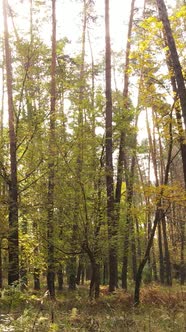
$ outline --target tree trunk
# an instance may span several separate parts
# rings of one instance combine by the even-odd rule
[[[90,298],[97,298],[99,297],[100,289],[100,265],[94,261],[91,262],[92,272],[90,285],[89,294]]]
[[[54,189],[55,169],[54,171],[55,163],[55,129],[56,107],[56,0],[52,0],[52,51],[51,74],[51,97],[50,120],[49,143],[49,158],[48,169],[49,173],[48,184],[48,218],[47,227],[48,249],[48,257],[47,280],[47,285],[51,298],[54,299],[55,297],[55,274],[54,269],[55,271],[54,252]]]
[[[186,270],[184,252],[185,254],[185,226],[184,222],[181,221],[181,226],[180,224],[181,230],[181,247],[180,256],[181,270],[180,281],[181,285],[184,285],[186,276]]]
[[[139,223],[137,218],[135,218],[135,222],[137,237],[137,255],[138,261],[141,261],[141,247],[140,234],[139,227]]]
[[[164,260],[163,255],[162,240],[161,223],[158,223],[158,239],[159,255],[159,270],[160,280],[161,284],[164,284]]]
[[[162,228],[163,234],[164,246],[165,258],[164,256],[165,262],[165,276],[166,284],[169,286],[173,285],[172,284],[171,267],[170,257],[169,250],[168,242],[167,237],[167,232],[166,221],[165,217],[163,218],[162,219]]]
[[[123,177],[123,168],[125,168],[125,174],[126,178],[131,177],[132,178],[132,174],[128,175],[129,171],[126,159],[127,159],[125,151],[125,139],[126,133],[122,128],[120,138],[119,153],[118,160],[117,177],[115,197],[116,213],[116,224],[120,223],[119,222],[120,210],[121,192]],[[125,62],[124,77],[123,102],[123,110],[128,109],[129,107],[129,98],[128,94],[129,84],[129,67],[131,43],[132,28],[133,26],[134,10],[135,0],[132,0],[131,4],[130,17],[129,21],[127,41]],[[124,238],[123,261],[122,274],[122,287],[126,289],[127,287],[127,278],[128,262],[129,240],[129,236],[130,232],[129,228],[135,228],[131,224],[133,221],[131,217],[131,205],[132,199],[127,194],[127,212],[125,229]],[[122,116],[122,121],[124,121],[127,117],[124,110]],[[135,263],[135,259],[133,255],[133,268],[134,275]],[[126,185],[130,184],[130,182],[133,187],[132,181],[126,181]],[[130,192],[132,188],[127,188],[127,191]],[[133,155],[132,162],[133,162],[135,157]],[[134,239],[133,244],[134,244]]]
[[[15,127],[14,114],[13,95],[12,86],[13,82],[12,73],[12,63],[11,52],[9,44],[9,36],[7,18],[8,4],[7,0],[3,0],[4,26],[5,57],[6,71],[7,84],[8,100],[8,111],[10,150],[10,170],[9,197],[9,224],[8,247],[9,262],[8,271],[8,284],[10,285],[19,280],[19,245],[18,222],[18,194],[17,171],[17,155],[16,138]]]
[[[137,268],[137,264],[136,247],[136,240],[134,226],[133,222],[134,223],[133,219],[132,217],[131,228],[131,248],[132,254],[131,252],[132,258],[132,266],[133,278],[134,282],[136,280]]]
[[[181,115],[180,112],[180,105],[177,104],[176,101],[178,90],[177,88],[178,84],[176,86],[176,81],[175,77],[172,73],[173,66],[173,62],[171,57],[170,50],[166,55],[167,65],[169,72],[171,75],[171,82],[173,93],[175,97],[175,110],[179,135],[180,148],[181,152],[183,170],[184,182],[185,190],[186,188],[186,151],[185,136],[185,132],[183,128]],[[184,284],[185,279],[184,262],[184,225],[181,224],[181,267],[182,265],[181,274],[181,284]],[[167,41],[165,38],[165,43],[167,46]],[[171,263],[167,264],[170,265],[170,264]]]
[[[157,268],[156,258],[154,250],[154,246],[152,246],[152,266],[154,281],[156,281],[157,283],[158,279]]]
[[[58,290],[61,291],[63,290],[63,282],[64,284],[63,279],[63,271],[61,265],[58,269],[57,273],[58,283]]]
[[[77,285],[80,285],[81,277],[83,269],[83,265],[80,260],[83,258],[79,257],[79,262],[78,266],[77,273],[76,281]]]
[[[2,239],[0,239],[0,290],[3,286],[3,278],[2,263]]]
[[[39,269],[34,268],[34,276],[33,274],[34,278],[34,290],[39,291],[41,289],[40,284],[40,274]]]
[[[105,140],[106,148],[106,176],[107,198],[107,216],[108,228],[109,250],[109,290],[110,292],[114,291],[117,285],[117,226],[114,214],[114,189],[113,170],[112,147],[112,101],[111,78],[111,57],[110,34],[110,30],[109,7],[109,0],[105,0],[105,46],[106,48],[105,53],[106,69],[105,67],[106,91],[106,142]]]
[[[73,291],[74,290],[76,289],[76,257],[73,256],[68,260],[67,265],[67,272],[68,286],[69,290]]]
[[[109,273],[108,269],[109,271],[108,267],[108,263],[106,260],[103,264],[103,285],[107,285],[108,283],[108,276],[109,274],[108,271]]]

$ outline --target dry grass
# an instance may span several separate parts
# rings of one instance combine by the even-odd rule
[[[88,298],[88,290],[84,288],[78,290],[70,293],[66,291],[58,295],[57,302],[52,302],[48,299],[34,295],[30,300],[28,299],[24,310],[20,313],[19,317],[13,315],[9,322],[9,331],[5,323],[0,325],[0,332],[10,331],[19,332],[50,332],[54,331],[65,332],[77,331],[82,332],[141,332],[145,331],[154,332],[185,332],[186,328],[186,287],[181,288],[177,285],[172,288],[161,287],[157,285],[145,286],[141,291],[141,305],[136,308],[133,305],[133,294],[119,289],[113,294],[109,294],[107,287],[101,287],[101,291],[100,298],[96,301],[90,301]],[[41,299],[43,302],[41,307]]]

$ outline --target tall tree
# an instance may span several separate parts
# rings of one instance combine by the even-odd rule
[[[125,129],[121,129],[118,162],[117,182],[116,187],[116,195],[115,200],[117,205],[119,205],[121,200],[121,193],[123,166],[125,170],[126,190],[126,205],[127,203],[126,212],[126,219],[124,237],[123,263],[122,270],[122,287],[127,290],[127,281],[128,261],[129,243],[129,239],[130,227],[132,231],[132,223],[131,210],[133,195],[134,172],[135,168],[135,153],[133,153],[131,164],[131,168],[129,165],[128,166],[125,145],[125,138],[126,136]],[[130,106],[129,97],[129,67],[131,44],[132,31],[133,25],[135,0],[132,0],[131,5],[130,15],[127,40],[126,51],[125,67],[124,72],[124,78],[123,101],[123,112],[122,121],[125,122],[125,120],[128,116],[127,112],[129,113]],[[117,214],[118,212],[119,206],[117,206]],[[123,125],[124,128],[124,122]],[[134,240],[133,243],[134,246]]]
[[[113,158],[112,154],[113,150],[112,125],[112,99],[111,76],[111,54],[110,31],[110,21],[109,4],[109,0],[105,0],[105,68],[106,90],[106,136],[105,140],[106,148],[106,176],[107,198],[107,217],[108,227],[109,249],[109,273],[110,271],[109,280],[109,291],[114,291],[117,284],[117,225],[114,214],[114,191],[113,168]]]
[[[17,169],[17,149],[16,142],[15,119],[15,111],[13,101],[13,92],[12,59],[10,45],[9,41],[8,18],[8,0],[3,0],[4,27],[5,58],[6,72],[7,87],[8,99],[8,117],[9,131],[10,153],[10,170],[9,193],[9,224],[8,247],[9,260],[8,273],[8,283],[11,284],[19,280],[19,249],[18,226],[18,192]]]
[[[50,104],[51,102],[50,109],[50,117],[49,140],[49,158],[48,169],[49,173],[48,184],[48,218],[47,227],[48,249],[48,262],[47,279],[47,283],[48,289],[50,293],[51,298],[55,298],[55,285],[54,281],[55,273],[54,250],[54,205],[55,173],[55,159],[56,155],[55,138],[55,133],[56,111],[56,0],[52,0],[52,50],[51,73],[51,87]]]

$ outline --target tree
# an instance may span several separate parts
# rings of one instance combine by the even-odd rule
[[[54,200],[55,178],[55,167],[56,151],[55,140],[56,136],[55,133],[56,111],[56,1],[52,0],[52,51],[51,74],[51,94],[50,117],[49,140],[49,160],[48,169],[49,173],[48,182],[48,211],[47,230],[48,252],[48,263],[47,280],[47,284],[52,300],[55,296],[55,285],[54,281],[55,271],[55,263],[54,252],[55,248],[54,243]]]
[[[113,151],[112,144],[112,99],[111,76],[111,56],[110,33],[109,0],[105,0],[105,72],[106,94],[106,130],[105,144],[106,148],[106,176],[107,198],[107,217],[108,227],[109,249],[109,273],[110,271],[109,280],[109,288],[110,292],[114,291],[117,284],[117,224],[115,219],[114,206],[114,191],[113,168],[113,164],[112,155]]]
[[[123,166],[125,170],[126,192],[126,219],[124,237],[123,259],[122,272],[122,287],[127,290],[127,281],[128,261],[129,241],[129,237],[130,229],[133,230],[133,222],[132,218],[131,211],[133,196],[134,173],[135,169],[135,160],[136,162],[135,153],[135,146],[132,157],[131,164],[129,167],[127,160],[128,158],[125,145],[126,145],[126,134],[125,129],[121,129],[118,162],[118,166],[117,179],[115,200],[116,204],[119,205],[121,200],[121,192],[123,172]],[[132,0],[131,4],[130,17],[128,29],[127,43],[126,48],[126,54],[124,74],[123,104],[123,112],[122,116],[123,128],[125,120],[130,116],[127,113],[131,107],[129,97],[129,71],[131,42],[133,22],[134,18],[134,12],[135,0]],[[136,269],[136,265],[134,262],[134,269]],[[117,206],[117,210],[118,212],[119,206]],[[119,219],[119,214],[117,218]]]
[[[19,280],[19,246],[18,223],[18,192],[17,169],[17,145],[15,127],[15,111],[13,101],[13,90],[12,86],[13,82],[12,71],[12,59],[10,46],[9,41],[9,34],[7,18],[8,16],[8,2],[5,0],[3,2],[4,26],[5,57],[6,73],[7,86],[8,98],[8,106],[9,128],[10,157],[10,180],[8,181],[9,189],[9,224],[8,247],[9,260],[8,275],[8,281],[9,285],[10,285]]]

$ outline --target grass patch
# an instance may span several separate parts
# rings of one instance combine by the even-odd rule
[[[65,332],[77,331],[84,332],[108,332],[112,331],[117,332],[134,332],[141,332],[145,331],[164,332],[168,331],[177,332],[184,332],[186,328],[186,287],[181,288],[177,286],[170,288],[166,288],[155,285],[150,287],[145,286],[141,291],[141,304],[137,308],[133,306],[133,298],[132,294],[119,289],[113,294],[108,294],[107,288],[102,287],[100,298],[96,301],[90,301],[88,298],[88,292],[86,288],[81,288],[74,292],[65,291],[57,295],[57,300],[52,302],[48,297],[46,293],[42,295],[40,293],[36,294],[24,294],[24,306],[23,303],[23,298],[18,296],[16,306],[12,306],[8,313],[6,309],[6,294],[0,301],[0,307],[3,304],[5,312],[0,315],[0,331],[4,332],[8,331],[21,332],[50,332],[54,331]]]

